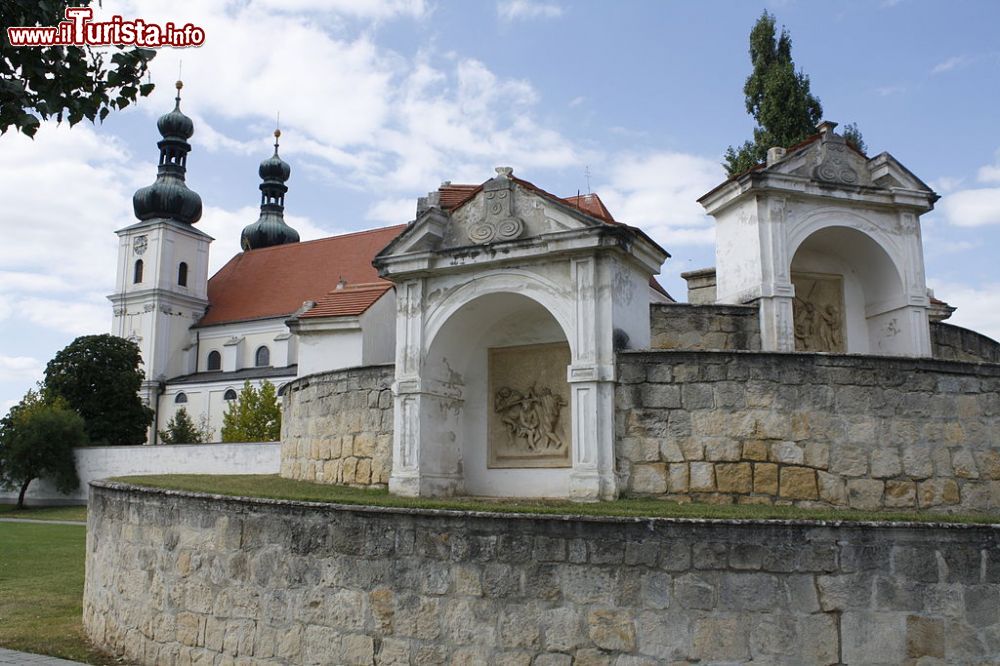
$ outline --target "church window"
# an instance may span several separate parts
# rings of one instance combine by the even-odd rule
[[[234,389],[227,389],[225,392],[223,397],[225,401],[232,401],[237,399],[237,395]]]
[[[177,404],[183,404],[188,402],[188,398],[186,394],[181,392],[176,394],[174,402]]]
[[[217,351],[211,351],[208,356],[207,363],[207,369],[210,371],[216,371],[221,369],[221,354]]]
[[[258,367],[270,366],[270,359],[269,350],[267,346],[262,346],[257,349],[255,357],[255,365]]]
[[[188,270],[188,266],[186,262],[181,262],[179,265],[177,282],[179,286],[187,286]]]
[[[143,279],[143,260],[140,259],[135,261],[134,270],[133,282],[137,284],[141,283]]]

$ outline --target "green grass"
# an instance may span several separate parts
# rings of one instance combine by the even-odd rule
[[[395,497],[384,490],[355,488],[290,480],[273,475],[156,475],[123,477],[115,480],[149,487],[210,493],[223,495],[375,506],[543,514],[569,514],[591,516],[671,517],[688,518],[883,521],[904,521],[986,523],[1000,523],[1000,515],[950,514],[919,512],[869,512],[852,510],[810,509],[788,506],[683,504],[650,498],[623,499],[609,502],[579,503],[562,500],[529,500],[469,498],[432,499]]]
[[[34,507],[29,506],[22,510],[17,510],[16,505],[10,504],[0,504],[0,518],[19,518],[39,520],[57,520],[80,521],[85,522],[87,517],[87,506],[56,506]]]
[[[94,664],[113,664],[117,662],[94,649],[85,638],[82,627],[82,598],[84,582],[85,530],[83,526],[0,523],[0,647],[54,656]]]

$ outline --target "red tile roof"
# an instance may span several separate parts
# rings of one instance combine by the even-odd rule
[[[519,184],[548,198],[564,203],[577,209],[586,214],[608,223],[618,224],[599,196],[595,193],[583,195],[575,195],[563,198],[550,193],[529,182],[514,176],[512,179]],[[439,189],[439,202],[442,209],[448,211],[454,210],[468,201],[482,189],[482,185],[454,184],[448,182],[441,185]]]
[[[351,316],[357,316],[363,313],[392,287],[392,283],[384,280],[378,282],[349,285],[339,289],[335,289],[316,301],[316,305],[300,316],[301,319],[324,317]]]
[[[288,316],[300,309],[305,301],[321,301],[333,291],[342,278],[348,286],[377,283],[391,287],[391,283],[380,278],[371,263],[373,257],[405,229],[405,224],[304,242],[281,245],[243,252],[235,256],[208,281],[209,309],[196,326]],[[354,314],[362,313],[366,307]],[[360,301],[353,308],[360,307]]]
[[[616,221],[596,193],[589,193],[585,195],[576,195],[562,199],[568,204],[579,209],[587,214],[609,223],[616,223]]]

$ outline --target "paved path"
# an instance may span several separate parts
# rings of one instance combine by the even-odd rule
[[[86,521],[50,520],[31,519],[13,518],[0,518],[0,522],[22,523],[39,524],[73,525],[86,526]],[[0,664],[7,664],[1,660],[0,660]]]
[[[81,666],[81,662],[77,662],[60,659],[52,657],[21,652],[0,648],[0,666],[18,666],[22,665],[39,666]]]

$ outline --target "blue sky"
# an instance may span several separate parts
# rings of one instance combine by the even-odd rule
[[[183,108],[196,122],[187,180],[206,203],[201,228],[217,238],[211,249],[213,270],[238,250],[239,231],[258,215],[257,163],[269,154],[275,113],[282,113],[282,154],[292,167],[285,215],[306,239],[411,220],[416,198],[444,181],[482,182],[498,164],[563,197],[591,187],[620,220],[643,227],[672,254],[660,279],[675,297],[685,298],[681,271],[713,265],[712,224],[694,200],[724,178],[719,162],[726,147],[750,137],[753,123],[744,108],[742,85],[749,71],[746,35],[764,8],[791,31],[795,63],[808,75],[830,121],[859,123],[871,155],[888,150],[942,195],[936,210],[922,219],[928,280],[938,296],[959,307],[952,321],[1000,339],[1000,134],[995,123],[1000,102],[1000,3],[989,0],[944,3],[915,0],[848,2],[716,2],[520,0],[264,0],[177,2],[105,0],[99,14],[201,25],[207,40],[201,49],[161,50],[152,66],[153,96],[97,126],[43,126],[34,141],[12,134],[0,136],[0,195],[5,242],[0,253],[0,410],[4,410],[40,377],[46,362],[77,335],[109,331],[117,229],[132,223],[131,193],[155,178],[157,117],[171,108],[178,63],[183,62]]]

